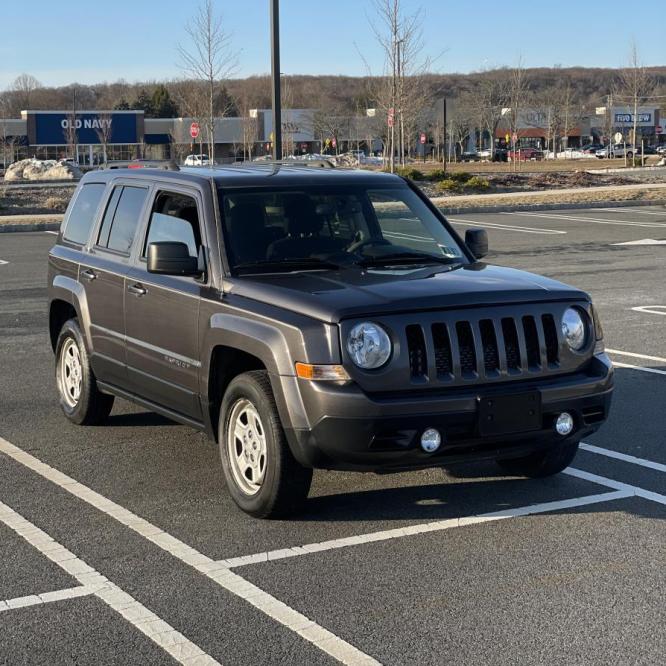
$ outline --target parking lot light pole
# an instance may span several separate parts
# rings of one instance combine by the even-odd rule
[[[270,0],[271,6],[271,61],[272,83],[272,103],[273,137],[273,159],[278,160],[282,158],[282,133],[281,110],[280,55],[279,32],[279,0]]]

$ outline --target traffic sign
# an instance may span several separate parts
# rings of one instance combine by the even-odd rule
[[[621,143],[623,139],[623,136],[621,132],[618,132],[613,136],[615,143]]]
[[[426,135],[425,133],[421,133],[420,136],[420,142],[423,146],[426,142]]]
[[[331,142],[332,147],[336,148],[335,147],[337,146],[337,142],[335,138],[333,138]]]
[[[518,139],[518,136],[516,132],[515,131],[512,135],[512,141],[514,144],[517,143]]]
[[[507,132],[505,135],[505,141],[508,145],[510,138],[510,136]]]
[[[393,127],[394,125],[394,110],[393,108],[389,108],[388,112],[387,123],[389,128]]]
[[[190,126],[190,135],[194,140],[198,137],[200,132],[200,128],[199,123],[196,122],[192,122]]]
[[[657,125],[655,128],[657,134],[662,134],[660,133],[664,132],[664,126],[660,125]]]

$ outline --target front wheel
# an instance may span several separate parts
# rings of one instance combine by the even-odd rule
[[[261,518],[282,517],[296,513],[303,507],[309,491],[313,471],[299,464],[292,454],[279,418],[268,375],[265,371],[251,371],[238,376],[230,384],[226,391],[221,405],[218,437],[224,474],[229,492],[237,505],[248,514]]]
[[[561,442],[543,451],[536,452],[520,458],[497,460],[499,466],[512,475],[525,476],[533,478],[538,478],[550,476],[560,473],[571,464],[579,448],[579,442]]]

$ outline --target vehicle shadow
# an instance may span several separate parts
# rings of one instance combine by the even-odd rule
[[[177,427],[179,424],[155,412],[147,411],[143,412],[130,412],[110,415],[105,425],[112,427],[132,427],[171,426]]]

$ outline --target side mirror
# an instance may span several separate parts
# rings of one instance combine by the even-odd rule
[[[465,244],[476,259],[480,259],[484,257],[488,254],[488,236],[486,230],[474,228],[475,229],[467,229],[465,236]]]
[[[188,246],[184,243],[178,242],[164,241],[160,242],[149,243],[148,250],[147,269],[149,273],[169,275],[194,276],[198,276],[200,273],[198,265],[198,259],[190,256]]]

